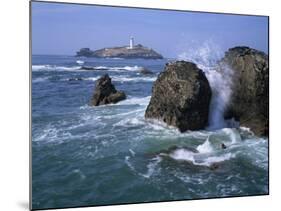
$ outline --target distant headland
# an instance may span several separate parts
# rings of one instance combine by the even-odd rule
[[[82,56],[86,57],[105,58],[118,58],[135,59],[139,58],[146,59],[163,59],[163,56],[151,48],[149,48],[145,47],[140,44],[134,45],[134,38],[132,37],[131,36],[129,46],[114,47],[108,48],[104,48],[97,50],[94,51],[89,48],[82,48],[77,52],[76,53],[76,57],[80,57]]]

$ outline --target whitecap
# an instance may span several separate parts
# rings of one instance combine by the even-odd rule
[[[118,82],[153,82],[158,78],[154,77],[132,77],[126,76],[128,77],[120,76],[112,76],[112,80]]]
[[[32,83],[35,83],[47,81],[49,78],[50,77],[40,77],[32,79]]]
[[[209,140],[209,137],[211,136],[208,136],[205,142],[197,147],[197,150],[201,153],[208,153],[213,152],[213,149]]]
[[[191,162],[193,165],[201,166],[205,166],[210,167],[212,164],[217,163],[218,163],[229,160],[236,157],[236,155],[232,153],[227,153],[220,155],[206,156],[202,156],[202,154],[201,153],[197,153],[184,149],[177,149],[169,155],[172,158],[176,160],[185,161]]]
[[[126,71],[138,71],[142,69],[142,67],[140,66],[134,65],[136,66],[117,66],[113,67],[109,66],[94,66],[93,68],[96,70],[104,70],[115,71],[119,72]]]
[[[119,105],[140,105],[144,106],[148,105],[148,104],[150,100],[151,96],[148,96],[144,97],[132,97],[127,99],[123,101],[121,101],[118,103],[116,104]]]
[[[64,66],[48,65],[32,65],[32,71],[73,71],[80,70],[81,67],[79,66]]]
[[[80,65],[84,64],[85,62],[81,60],[77,60],[76,63]]]

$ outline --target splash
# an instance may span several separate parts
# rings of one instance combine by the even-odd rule
[[[222,50],[212,41],[209,40],[203,43],[195,45],[193,43],[188,49],[188,50],[178,55],[178,59],[188,61],[194,62],[202,70],[203,70],[208,80],[212,90],[212,96],[210,104],[209,120],[209,124],[208,129],[213,130],[222,128],[227,127],[227,123],[224,119],[224,112],[229,102],[232,91],[232,78],[233,72],[231,68],[226,65],[221,63],[218,66],[218,61],[220,61],[224,54]]]

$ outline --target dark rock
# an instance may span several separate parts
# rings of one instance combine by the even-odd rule
[[[83,66],[79,69],[84,70],[95,70],[95,68],[93,67],[87,66]]]
[[[223,143],[222,142],[221,147],[222,149],[226,149],[227,148],[225,144]]]
[[[82,81],[84,79],[80,78],[72,78],[68,79],[68,81]]]
[[[209,170],[215,170],[219,168],[219,164],[217,163],[212,163],[209,168],[211,169]]]
[[[89,49],[91,48],[81,48],[76,54],[77,57],[83,56],[86,57],[91,57],[93,55],[93,51],[91,50]]]
[[[228,106],[225,112],[224,117],[228,119],[234,118],[235,120],[240,122],[240,126],[248,127],[257,135],[264,136],[268,136],[269,118],[269,72],[268,55],[260,51],[246,47],[236,47],[228,50],[225,55],[220,64],[220,66],[228,65],[233,70],[233,82],[232,95]]]
[[[182,61],[178,61],[166,65],[165,69],[158,77],[153,86],[152,96],[145,113],[145,117],[159,120],[176,127],[182,132],[189,130],[197,130],[205,128],[208,122],[209,107],[211,96],[211,89],[208,81],[203,71],[198,68],[194,63]]]
[[[105,104],[116,103],[122,100],[126,99],[126,97],[125,93],[121,91],[117,91],[114,86],[111,82],[111,79],[108,74],[105,74],[105,75],[98,79],[96,83],[94,94],[91,100],[90,104],[94,106],[105,105]]]
[[[141,73],[145,75],[150,75],[154,73],[146,68],[142,67],[139,71]]]

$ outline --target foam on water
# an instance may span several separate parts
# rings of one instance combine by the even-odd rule
[[[80,65],[84,64],[85,62],[81,60],[77,60],[76,63]]]
[[[139,105],[144,106],[148,105],[148,104],[150,100],[151,96],[142,97],[138,98],[140,97],[131,97],[129,96],[126,100],[122,101],[121,101],[115,105]]]
[[[116,67],[108,66],[94,66],[92,67],[96,70],[103,70],[114,71],[112,72],[116,71],[118,72],[127,71],[138,71],[142,69],[142,67],[140,66],[134,65],[136,66],[114,66]],[[90,71],[92,71],[91,69]]]
[[[32,71],[86,71],[103,70],[121,72],[127,71],[132,72],[136,71],[140,71],[143,67],[135,65],[133,66],[93,66],[91,67],[95,69],[93,70],[87,70],[81,69],[81,65],[83,61],[79,61],[79,63],[77,62],[75,62],[79,64],[79,66],[67,66],[51,65],[45,64],[47,65],[32,65]]]
[[[203,153],[199,152],[199,153],[192,152],[188,150],[184,149],[177,149],[169,155],[172,158],[176,160],[183,161],[191,162],[193,165],[200,166],[205,166],[210,167],[212,164],[217,163],[223,162],[229,160],[233,158],[235,158],[236,155],[230,152],[228,153],[221,154],[221,155],[214,153],[210,155],[206,156],[203,156],[201,155],[207,153],[203,151]]]
[[[211,136],[208,136],[207,140],[201,145],[198,146],[197,149],[200,153],[209,153],[213,151],[213,149],[210,143],[209,138]]]
[[[32,65],[32,71],[75,71],[80,70],[81,66],[68,66],[70,67],[65,66],[49,65]]]
[[[32,79],[32,83],[37,83],[46,81],[50,78],[48,77],[40,77]]]

